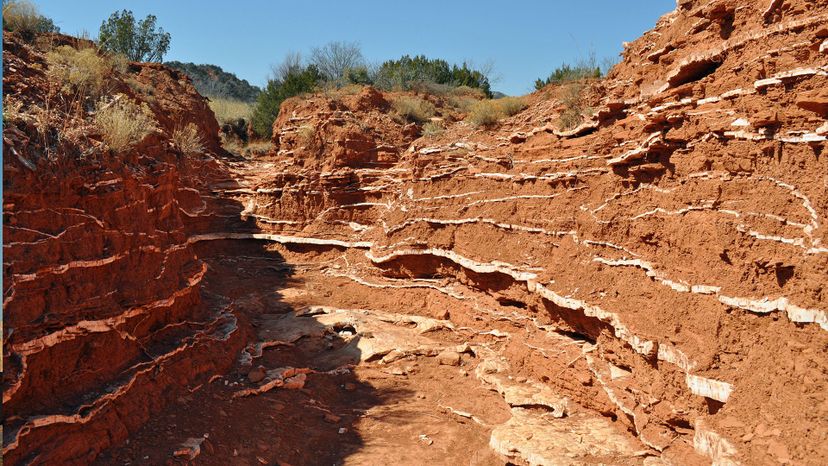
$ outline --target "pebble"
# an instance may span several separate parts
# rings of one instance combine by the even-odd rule
[[[265,367],[259,366],[250,371],[247,375],[248,380],[252,383],[257,383],[261,381],[265,378],[266,374]]]
[[[324,414],[324,419],[326,422],[333,423],[337,423],[341,421],[341,417],[337,415],[329,413]]]

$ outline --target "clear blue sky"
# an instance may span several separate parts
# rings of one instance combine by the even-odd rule
[[[674,9],[675,0],[603,0],[547,1],[511,0],[507,1],[425,0],[414,2],[367,0],[267,1],[99,0],[35,0],[42,13],[52,18],[64,33],[74,34],[86,29],[94,39],[103,20],[116,10],[129,8],[139,19],[150,13],[158,16],[158,24],[172,35],[171,48],[165,59],[218,65],[255,85],[263,86],[270,71],[270,64],[279,63],[287,51],[308,52],[310,48],[336,40],[358,42],[369,62],[377,62],[407,54],[421,54],[454,62],[494,63],[497,81],[492,88],[513,95],[530,92],[534,79],[546,76],[562,62],[572,62],[594,50],[598,59],[619,56],[623,41],[633,40],[652,27],[660,16]]]

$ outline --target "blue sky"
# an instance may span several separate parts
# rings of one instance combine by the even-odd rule
[[[451,62],[493,63],[497,80],[492,88],[513,95],[531,92],[534,79],[546,76],[562,62],[572,62],[594,50],[598,59],[619,56],[623,41],[633,40],[652,27],[660,16],[674,8],[676,0],[487,1],[452,0],[407,2],[369,0],[271,1],[95,0],[35,0],[42,13],[52,18],[64,33],[74,34],[85,30],[95,37],[102,21],[115,10],[130,9],[139,19],[150,13],[158,16],[158,24],[172,35],[171,49],[164,59],[215,64],[256,85],[264,85],[271,65],[280,62],[287,51],[308,52],[312,47],[339,40],[359,42],[368,61],[377,62],[407,54],[424,54],[432,58],[443,58]]]

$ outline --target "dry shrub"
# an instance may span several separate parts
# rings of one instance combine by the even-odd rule
[[[18,32],[30,35],[38,32],[41,20],[41,16],[34,4],[28,1],[17,0],[3,1],[2,12],[3,29],[5,30]]]
[[[213,112],[217,120],[221,124],[230,123],[234,123],[241,119],[249,122],[253,111],[253,104],[239,100],[217,97],[210,97],[209,106]]]
[[[64,44],[45,54],[48,66],[47,74],[52,81],[61,85],[66,92],[75,93],[82,98],[87,96],[96,98],[104,94],[106,79],[112,71],[112,63],[105,57],[99,56],[93,48],[86,48],[79,50]]]
[[[121,75],[126,74],[128,69],[129,63],[129,59],[125,55],[117,53],[110,53],[105,56],[109,62],[111,67],[114,72]]]
[[[3,98],[3,106],[2,115],[4,124],[27,120],[30,117],[22,111],[23,102],[15,99],[10,95],[5,95]]]
[[[585,85],[579,82],[573,82],[560,87],[557,94],[558,99],[564,108],[559,117],[559,129],[564,131],[572,129],[576,127],[584,121],[584,117],[592,111],[586,104],[582,96]]]
[[[478,100],[486,98],[486,94],[482,89],[470,87],[465,85],[454,87],[450,89],[449,95],[461,97],[472,97],[478,99]]]
[[[475,126],[491,126],[495,124],[502,118],[513,115],[526,108],[526,104],[523,98],[517,97],[504,97],[499,99],[479,101],[471,107],[467,120]]]
[[[498,106],[491,100],[486,100],[475,103],[471,108],[467,118],[470,123],[475,126],[490,126],[496,124],[499,120],[501,116]]]
[[[147,135],[156,130],[156,121],[149,107],[144,103],[138,104],[131,101],[124,94],[120,94],[112,100],[102,98],[97,103],[95,111],[94,120],[97,127],[101,132],[104,142],[115,151],[123,151],[140,142]]]
[[[345,96],[355,95],[361,92],[365,86],[360,84],[346,84],[342,85],[336,82],[331,83],[324,83],[320,85],[323,95],[328,98],[334,100],[338,100]]]
[[[297,138],[300,143],[305,146],[308,147],[312,146],[315,142],[316,132],[315,128],[311,126],[301,126],[297,131]]]
[[[189,123],[185,127],[175,129],[172,134],[172,140],[175,146],[185,154],[196,154],[204,151],[204,145],[197,126],[193,123]]]
[[[404,96],[395,98],[392,105],[397,114],[402,118],[407,121],[422,123],[429,120],[435,114],[435,109],[434,105],[427,101],[416,97],[410,97]]]
[[[481,99],[469,96],[451,96],[451,95],[447,97],[447,102],[451,107],[461,111],[467,114],[475,104],[481,100]]]
[[[428,136],[435,136],[442,133],[446,130],[440,122],[430,121],[423,124],[423,135]]]
[[[511,116],[521,111],[527,107],[527,105],[524,99],[520,97],[503,97],[494,101],[498,106],[504,116]]]

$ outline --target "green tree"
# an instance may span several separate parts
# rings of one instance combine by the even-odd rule
[[[384,89],[400,89],[407,90],[420,83],[434,83],[452,86],[459,86],[463,85],[483,90],[487,96],[491,98],[490,82],[483,72],[471,69],[465,62],[462,66],[450,65],[447,61],[440,59],[430,59],[422,55],[412,57],[405,55],[398,60],[389,60],[383,63],[378,69],[375,80],[377,86]]]
[[[346,69],[344,75],[344,80],[348,83],[352,84],[369,85],[373,84],[373,79],[370,70],[365,66],[358,66],[358,67]]]
[[[488,78],[480,71],[472,69],[464,62],[461,68],[456,65],[452,65],[451,80],[450,84],[454,86],[466,86],[481,89],[487,97],[491,98],[492,95]]]
[[[596,66],[579,64],[574,66],[568,64],[564,64],[557,68],[545,79],[537,79],[535,82],[535,88],[539,90],[551,83],[560,83],[590,78],[600,78],[602,74],[600,67]]]
[[[282,102],[290,97],[310,92],[314,90],[323,77],[317,67],[311,64],[303,69],[295,69],[289,72],[281,79],[270,79],[265,88],[259,95],[251,120],[254,132],[261,137],[270,137],[272,133],[272,126],[279,113]]]
[[[169,48],[171,36],[161,28],[156,27],[157,18],[152,14],[137,23],[132,12],[128,10],[113,13],[101,26],[98,40],[100,48],[111,52],[123,54],[132,61],[147,61],[160,62]]]

